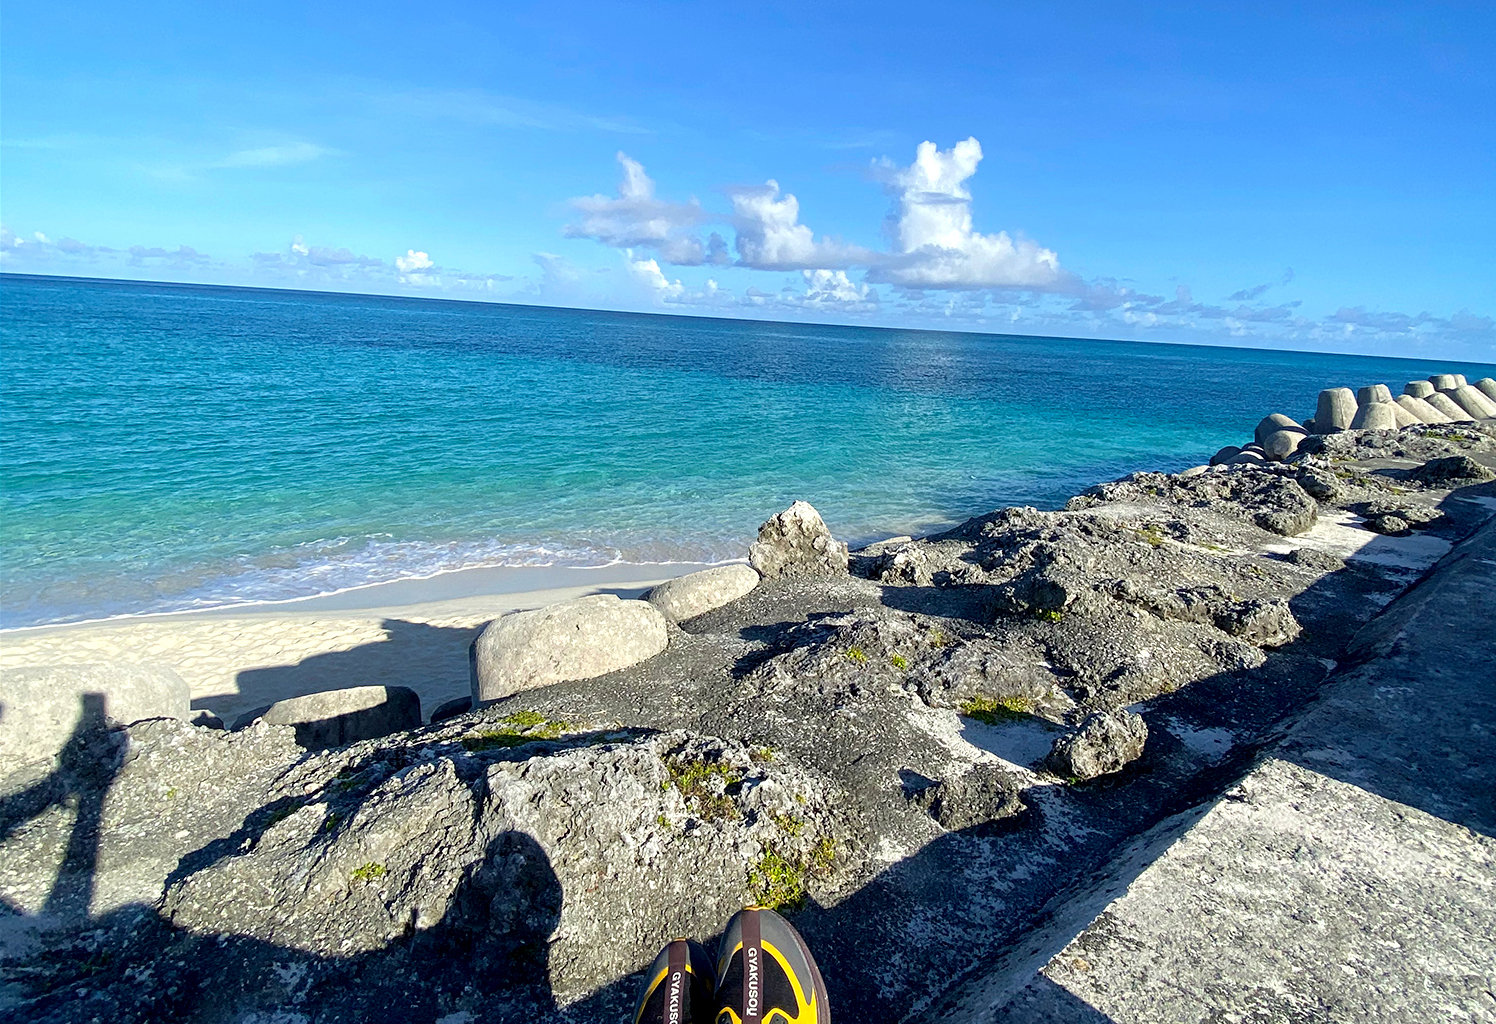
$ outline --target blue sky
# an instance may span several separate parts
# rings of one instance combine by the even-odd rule
[[[0,28],[0,268],[9,271],[427,295],[732,316],[1496,359],[1496,16],[1489,5],[839,4],[95,4],[7,4]]]

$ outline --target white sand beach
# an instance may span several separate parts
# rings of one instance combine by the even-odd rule
[[[23,666],[97,662],[157,664],[173,669],[189,684],[193,709],[210,711],[229,725],[243,713],[291,696],[359,685],[402,685],[418,693],[426,717],[441,703],[469,692],[468,648],[485,623],[509,611],[535,608],[589,594],[613,593],[626,598],[637,597],[659,582],[705,567],[694,563],[596,567],[592,568],[482,568],[370,586],[332,595],[272,604],[0,631],[0,672]]]

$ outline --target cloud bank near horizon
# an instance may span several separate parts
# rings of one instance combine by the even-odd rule
[[[870,324],[1057,335],[1418,354],[1431,345],[1452,345],[1477,360],[1496,361],[1496,320],[1468,307],[1446,315],[1380,310],[1348,305],[1314,315],[1284,293],[1297,277],[1291,266],[1275,279],[1244,285],[1217,302],[1197,300],[1188,284],[1176,284],[1170,297],[1102,276],[1088,279],[1062,264],[1059,252],[1017,232],[979,228],[973,184],[985,155],[979,140],[969,136],[946,149],[921,141],[908,165],[880,157],[867,165],[867,178],[885,194],[880,226],[887,245],[875,249],[813,230],[796,195],[772,177],[761,184],[715,186],[720,202],[667,198],[639,160],[618,151],[620,178],[613,192],[566,199],[562,238],[593,241],[619,254],[615,266],[585,268],[561,253],[533,252],[536,272],[513,275],[471,272],[438,264],[428,248],[410,246],[387,257],[363,255],[342,246],[311,244],[298,235],[283,250],[253,252],[244,258],[214,259],[187,244],[110,247],[0,228],[0,269],[325,289],[485,298],[494,300],[796,319],[839,319]],[[243,164],[272,165],[327,153],[293,148],[241,153]]]

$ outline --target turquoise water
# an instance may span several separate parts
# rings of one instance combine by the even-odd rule
[[[1278,352],[732,321],[363,296],[5,276],[0,287],[3,399],[0,409],[0,625],[12,626],[304,596],[475,565],[586,565],[741,557],[760,521],[798,497],[814,503],[839,535],[855,541],[933,527],[1009,503],[1056,507],[1078,488],[1140,468],[1181,469],[1244,437],[1267,411],[1307,415],[1321,387],[1406,380],[1440,370],[1487,376],[1495,367]]]

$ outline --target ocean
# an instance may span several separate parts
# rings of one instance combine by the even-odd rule
[[[1010,503],[1056,508],[1080,488],[1139,469],[1180,470],[1245,437],[1267,412],[1308,416],[1322,387],[1402,382],[1434,372],[1496,373],[1492,366],[1224,348],[725,320],[405,298],[4,275],[0,290],[0,628],[282,600],[475,566],[587,566],[741,558],[761,521],[799,497],[816,505],[838,536],[857,542],[933,529]]]

